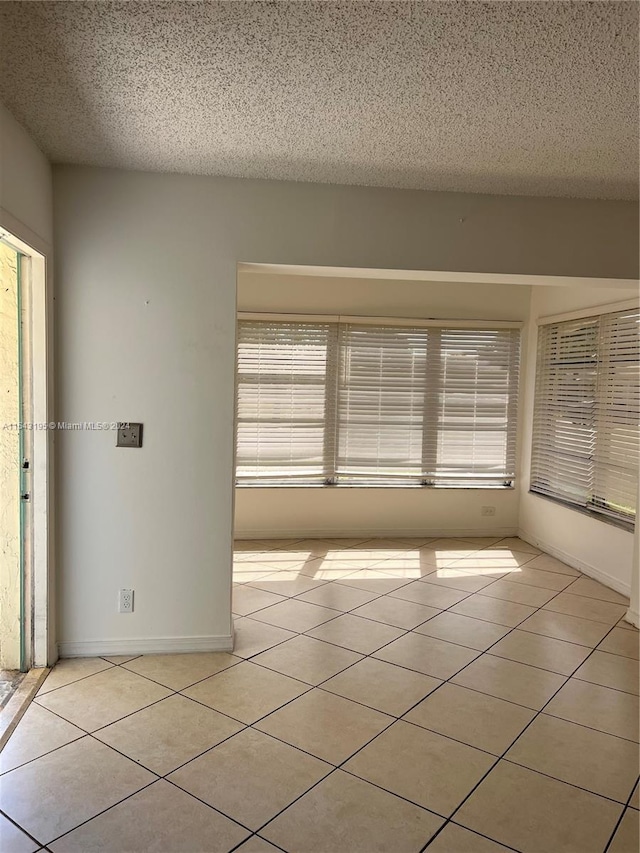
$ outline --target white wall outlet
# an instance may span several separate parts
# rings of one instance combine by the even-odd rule
[[[481,515],[484,516],[495,516],[496,512],[496,510],[495,506],[482,506],[481,509]]]
[[[132,613],[134,608],[133,606],[134,600],[134,589],[119,589],[119,613]]]

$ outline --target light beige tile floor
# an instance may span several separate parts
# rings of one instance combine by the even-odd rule
[[[421,853],[638,853],[638,632],[621,619],[627,607],[623,597],[517,538],[401,539],[239,542],[235,560],[235,653],[109,657],[63,661],[53,669],[0,756],[0,850],[4,853],[230,853]]]

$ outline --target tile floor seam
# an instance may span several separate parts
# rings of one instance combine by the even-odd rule
[[[329,645],[359,654],[363,655],[365,657],[370,657],[374,654],[412,631],[411,629],[395,628],[398,630],[403,632],[399,637],[395,637],[370,653],[361,652],[347,647],[323,638],[314,637],[308,632],[298,636],[307,636],[312,639],[316,639]],[[365,617],[358,616],[357,618],[367,621]],[[358,614],[343,614],[356,616]],[[380,623],[376,622],[376,624],[382,624],[386,625],[386,623]],[[315,628],[313,629],[309,629],[309,631],[316,630]],[[367,620],[371,622],[375,620]],[[389,627],[396,627],[394,626],[386,626]]]
[[[275,848],[283,853],[289,853],[274,841],[268,841],[260,836],[257,832],[251,837],[255,837],[266,843],[271,845]]]
[[[250,614],[244,614],[245,618],[249,616],[254,617],[256,613],[260,613],[275,607],[286,601],[297,601],[296,598],[288,596],[283,596],[283,600],[279,602],[269,604],[262,608],[259,608]],[[321,609],[328,609],[332,610],[336,608],[329,608],[322,605],[318,605],[308,602],[301,602],[299,603],[307,604],[312,607],[317,607]],[[231,615],[243,618],[243,614],[233,613],[233,610]],[[340,616],[340,610],[335,612]],[[332,621],[334,617],[326,621]],[[288,628],[287,630],[296,630]],[[273,623],[265,623],[269,625]],[[279,625],[274,627],[280,627]]]
[[[572,675],[566,677],[563,683],[553,694],[547,701],[540,710],[532,709],[528,709],[536,712],[533,717],[530,721],[518,735],[514,739],[502,753],[497,757],[495,762],[491,766],[488,770],[467,794],[463,800],[459,804],[448,819],[451,820],[457,812],[461,809],[464,804],[472,795],[482,783],[495,769],[499,764],[502,759],[503,761],[506,754],[514,745],[518,740],[533,723],[557,694],[568,682]],[[469,666],[476,661],[485,654],[487,654],[492,647],[495,643],[486,650],[459,671],[461,672],[468,666]],[[615,626],[615,624],[611,626],[611,627],[603,639],[605,639]],[[509,635],[512,631],[516,630],[517,626],[514,626],[505,636],[505,637]],[[439,685],[432,693],[427,695],[432,695],[443,686]],[[594,647],[583,663],[588,659],[595,649]],[[537,773],[539,771],[531,770],[530,768],[526,768],[531,772]],[[583,664],[581,663],[574,671],[574,673]],[[442,684],[448,683],[450,679],[448,679]],[[557,594],[561,594],[559,590]],[[486,695],[493,695],[491,694],[483,694]],[[481,693],[483,691],[476,691]],[[631,793],[633,795],[633,788]],[[594,796],[600,796],[598,795],[594,794]],[[496,698],[502,698],[500,697],[493,697]],[[421,703],[417,702],[416,705]],[[501,642],[499,640],[495,642]],[[526,705],[521,707],[527,707]],[[412,708],[408,710],[414,710]],[[409,714],[409,711],[405,712]],[[544,775],[543,773],[538,775]],[[569,784],[568,782],[563,784]],[[500,841],[495,843],[501,843]],[[459,674],[457,672],[455,675]],[[451,676],[452,678],[456,676]],[[432,842],[430,840],[429,844]],[[538,610],[542,608],[540,607]],[[412,707],[416,707],[415,705]],[[446,735],[442,735],[446,737]]]
[[[524,623],[520,623],[517,627],[518,629],[534,636],[539,636],[551,639],[556,639],[562,642],[568,642],[590,650],[594,650],[598,647],[584,644],[586,643],[580,643],[573,640],[566,640],[537,632],[529,628],[524,627]],[[584,617],[576,617],[569,614],[562,614],[555,611],[548,611],[554,613],[559,616],[569,616],[570,618],[579,619],[584,621],[593,622],[593,620],[589,620]],[[593,624],[603,625],[605,623],[596,623]],[[617,625],[613,625],[612,627],[617,627]]]
[[[227,717],[235,722],[239,723],[246,728],[252,727],[265,719],[272,714],[275,713],[315,689],[315,685],[309,685],[305,682],[299,682],[308,688],[301,693],[295,696],[268,712],[251,723],[247,723],[234,717],[227,713],[219,711],[211,706],[193,697],[183,696],[201,706]],[[291,679],[295,681],[300,679]],[[265,666],[261,668],[267,669]],[[274,672],[272,669],[268,671]]]
[[[206,806],[239,826],[244,830],[251,834],[255,834],[255,831],[243,824],[236,818],[234,818],[224,812],[220,809],[207,802],[197,795],[183,788],[171,779],[163,778],[164,781]],[[242,843],[249,839],[245,838]]]
[[[334,765],[329,773],[315,783],[307,790],[282,809],[256,830],[256,835],[262,831],[288,809],[305,796],[312,790],[337,772],[342,772],[369,785],[409,804],[437,817],[445,819],[442,815],[436,812],[410,800],[403,796],[388,790],[378,784],[362,778],[338,765]]]
[[[446,815],[436,811],[432,808],[429,808],[413,800],[406,796],[386,788],[378,782],[374,782],[367,778],[360,776],[352,771],[341,766],[336,768],[342,772],[346,773],[354,778],[379,789],[390,795],[406,802],[413,806],[421,809],[440,818],[445,821],[448,819]]]
[[[330,766],[331,770],[323,778],[327,776],[337,768],[333,763],[326,759],[321,759],[311,753],[272,734],[258,729],[254,729],[252,725],[246,725],[243,729],[230,735],[222,741],[209,748],[199,755],[195,756],[176,768],[168,772],[161,778],[170,781],[167,777],[178,771],[183,769],[189,764],[214,750],[223,743],[230,740],[237,735],[241,734],[250,729],[258,734],[272,739],[305,755],[312,758],[316,761],[320,761]],[[181,788],[177,783],[172,782],[176,787]],[[189,793],[186,789],[182,789]]]
[[[501,639],[497,640],[486,649],[482,651],[471,661],[463,667],[457,672],[453,675],[446,679],[442,681],[443,684],[448,683],[451,679],[457,675],[473,663],[480,659],[484,655],[490,653],[490,650],[499,642],[507,637],[523,623],[528,618],[544,608],[546,605],[541,605],[534,609],[534,613],[530,614],[523,619],[518,625],[512,627],[506,626],[501,626],[509,628],[508,632]],[[559,676],[565,678],[565,682],[558,689],[558,690],[562,689],[568,681],[574,674],[581,665],[586,662],[596,648],[590,647],[585,647],[586,648],[590,648],[590,652],[585,659],[579,666],[574,669],[572,674],[568,676],[558,673],[551,673]],[[436,614],[432,616],[423,623],[417,626],[413,629],[408,629],[402,637],[409,633],[416,633],[416,628],[421,627],[426,624],[440,614]],[[566,587],[565,589],[556,591],[554,596],[544,604],[547,604],[563,592],[566,591]],[[604,641],[609,634],[615,626],[616,622],[607,632],[600,642]],[[426,695],[431,695],[437,691],[442,685],[442,684],[436,687],[431,693]],[[454,604],[449,607],[442,610],[443,613],[448,611],[456,605]],[[517,661],[511,661],[514,663],[519,663],[524,666],[534,666],[530,664],[525,664]],[[551,672],[550,670],[546,670],[541,667],[533,667],[539,670],[547,672]],[[385,645],[389,645],[397,640],[401,639],[401,637],[394,639]],[[581,576],[576,576],[569,586],[577,580]],[[520,707],[529,707],[527,706],[521,706],[517,703],[511,703]],[[415,707],[415,705],[406,712],[404,716]],[[417,671],[410,668],[406,667],[410,671],[415,672]],[[314,686],[319,687],[325,682],[321,682],[321,683]],[[364,657],[372,657],[374,653],[370,654]],[[427,697],[423,697],[421,701],[415,704],[417,705]],[[541,711],[537,711],[536,715],[537,716],[533,718],[534,720]],[[531,559],[535,559],[536,555],[532,555]],[[511,660],[502,657],[499,659]],[[500,624],[498,623],[488,622],[491,624]],[[488,695],[492,696],[494,694],[482,694],[484,695]],[[483,691],[476,691],[480,693],[483,693]],[[535,635],[538,636],[547,636],[545,635]],[[350,614],[357,616],[359,614]],[[531,710],[536,711],[536,709],[528,709]],[[576,618],[583,618],[581,617],[573,617]],[[481,620],[480,621],[489,621],[487,620]],[[552,696],[549,702],[554,697]],[[496,698],[503,698],[501,697],[493,697]],[[371,707],[366,705],[365,705],[365,707]],[[469,595],[475,594],[474,592]],[[383,624],[389,624],[387,623],[380,623]],[[547,702],[544,707],[549,703]],[[596,624],[602,624],[601,622]],[[531,631],[526,633],[532,633]],[[376,650],[380,652],[380,649]],[[436,677],[435,675],[430,677]],[[472,618],[477,618],[475,617],[469,617]],[[370,620],[373,621],[378,621],[376,620]],[[307,629],[310,630],[315,630],[313,629]],[[557,639],[555,638],[549,638],[552,639]],[[495,657],[501,657],[499,656],[494,656]],[[502,700],[505,701],[510,701],[508,700]],[[466,600],[465,598],[461,600]],[[360,618],[365,618],[364,616]],[[333,621],[332,619],[328,621]],[[588,621],[593,621],[592,619]],[[326,622],[322,624],[327,624]],[[442,642],[447,642],[446,640]],[[565,642],[564,640],[560,642]],[[476,649],[472,651],[477,651]],[[631,693],[627,695],[632,695]],[[496,579],[496,581],[498,580],[500,579]],[[356,664],[352,664],[352,666],[354,665]],[[351,667],[347,667],[347,669]],[[494,543],[497,544],[499,543]],[[491,546],[486,546],[489,547]],[[575,644],[578,645],[580,644]],[[380,647],[383,648],[385,647]],[[378,658],[373,658],[376,659]],[[470,689],[472,688],[467,688]],[[620,691],[623,692],[625,691]],[[555,692],[554,695],[555,697]]]
[[[363,655],[360,659],[349,664],[321,681],[317,683],[306,682],[300,678],[296,677],[272,668],[263,663],[256,661],[250,661],[256,665],[271,672],[279,674],[291,679],[298,681],[311,689],[318,688],[325,682],[349,669],[364,660],[366,656]],[[354,654],[362,654],[360,653],[354,652]],[[298,635],[302,637],[307,635]],[[318,640],[319,643],[324,641]],[[268,713],[274,713],[276,711]]]
[[[542,710],[539,714],[558,720],[596,732],[616,738],[619,740],[638,746],[638,742],[614,733],[595,728],[591,726],[561,717],[546,710]]]
[[[127,760],[132,762],[156,777],[151,784],[162,778],[157,772],[152,770],[143,764],[138,760],[126,754],[117,748],[106,742],[101,740],[90,733],[88,736],[94,739],[99,744],[109,749]]]
[[[504,752],[497,756],[491,753],[486,753],[492,756],[490,757],[496,758],[496,760],[489,769],[483,776],[472,790],[468,794],[465,798],[454,811],[453,814],[462,806],[465,801],[478,786],[493,770],[497,765],[499,761],[503,758],[505,754],[515,743],[518,739],[529,727],[542,711],[542,708],[540,711],[536,711],[536,709],[530,708],[527,706],[521,706],[514,702],[512,704],[527,708],[527,710],[534,711],[534,716],[531,720],[514,740],[507,748]],[[434,694],[445,684],[449,683],[452,679],[469,666],[481,658],[485,654],[487,654],[492,647],[502,639],[504,639],[504,637],[492,644],[489,648],[483,652],[481,652],[471,661],[455,673],[451,675],[448,679],[442,680],[442,683],[439,685],[432,691],[416,703],[409,709],[405,713],[400,719],[404,718],[407,714],[423,701],[430,696]],[[388,726],[376,735],[368,742],[361,747],[347,759],[341,764],[345,763],[356,755],[363,749],[367,746],[381,734],[391,726]],[[545,704],[544,708],[565,685],[572,676],[559,676],[565,679],[563,683],[554,693]],[[512,631],[516,630],[517,626],[513,626],[505,636],[505,637],[509,635]],[[481,691],[475,691],[483,695],[487,695],[491,696],[494,694],[488,694]],[[456,741],[455,740],[447,735],[440,735],[443,737],[448,737],[448,739]],[[573,671],[575,672],[582,664],[582,663]],[[338,769],[342,769],[342,765],[338,765]],[[402,720],[405,722],[409,722],[408,720]],[[501,697],[494,697],[492,698],[503,698]],[[559,590],[557,594],[561,594]],[[370,782],[368,784],[376,784]],[[613,630],[614,625],[613,627],[609,630]],[[393,723],[389,724],[393,726]],[[510,701],[508,700],[502,700],[505,701]],[[414,669],[410,671],[415,671]],[[459,684],[455,686],[460,686]],[[439,732],[435,734],[440,734]],[[349,772],[348,770],[344,772]],[[531,772],[536,772],[535,770]],[[355,775],[354,773],[350,775]]]
[[[212,708],[188,696],[179,693],[175,693],[171,696],[178,696],[194,703],[226,718],[235,723],[243,727],[238,731],[226,736],[215,744],[207,748],[201,753],[189,759],[182,764],[164,774],[160,774],[140,762],[136,759],[134,759],[124,753],[120,753],[120,750],[105,741],[100,740],[97,736],[93,739],[107,746],[138,764],[150,772],[155,774],[159,779],[163,779],[167,776],[188,764],[195,759],[200,757],[243,731],[249,727],[249,724],[232,717],[227,714]],[[112,725],[119,723],[126,718],[122,718],[92,733],[86,733],[90,736],[94,737],[96,733]],[[127,716],[134,716],[141,711],[147,710],[148,706]],[[158,704],[172,697],[167,697],[154,704]]]
[[[265,842],[265,844],[270,844],[277,850],[282,851],[282,853],[288,853],[282,848],[273,842],[267,842],[266,839],[262,839],[256,832],[254,832],[246,839],[245,839],[235,846],[228,851],[228,853],[236,853],[238,850],[241,853],[241,847],[250,841],[255,838]]]
[[[60,839],[96,818],[114,808],[144,790],[157,783],[157,777],[134,792],[122,798],[116,802],[101,810],[95,814],[52,839],[46,842],[46,846],[51,845],[59,841]]]
[[[43,682],[40,689],[34,697],[32,701],[37,702],[39,698],[50,695],[58,691],[92,677],[116,668],[116,665],[106,661],[104,662],[110,665],[101,670],[86,675],[65,684],[55,687],[47,691],[41,693],[42,689],[46,684],[47,679],[51,674],[53,667]],[[68,660],[81,660],[81,658],[59,658],[54,667],[61,661]]]
[[[499,764],[500,761],[504,760],[507,753],[531,726],[549,704],[568,682],[572,676],[569,676],[565,681],[553,694],[547,701],[540,710],[537,711],[534,716],[521,732],[517,735],[513,741],[503,752],[495,763],[481,778],[466,796],[451,815],[451,819],[459,812],[462,807],[495,769]],[[528,772],[538,773],[539,772],[527,767]],[[607,634],[613,629],[616,625],[612,626]],[[599,796],[594,793],[593,796]]]
[[[616,687],[609,685],[605,685],[598,682],[591,681],[583,677],[582,678],[574,674],[571,677],[578,681],[596,686],[601,687],[621,693],[632,696],[639,696],[640,693]],[[594,649],[594,651],[598,651],[598,649]],[[584,662],[586,662],[587,658]]]
[[[595,648],[596,651],[626,660],[635,661],[640,667],[640,659],[616,652],[613,652],[606,649],[603,649],[599,646],[606,640],[609,635],[607,634],[599,644]],[[618,627],[617,623],[614,628]]]
[[[398,721],[396,718],[392,718],[390,723],[368,741],[347,757],[340,764],[336,764],[332,761],[326,758],[322,758],[296,745],[284,740],[271,732],[264,732],[260,729],[254,728],[259,723],[266,719],[273,714],[305,695],[319,688],[315,687],[311,687],[308,691],[290,700],[286,703],[248,726],[261,734],[267,734],[271,737],[287,745],[295,748],[317,760],[320,760],[331,765],[335,769],[340,769],[342,764],[349,760],[358,752],[366,746],[372,741]],[[354,704],[358,704],[364,707],[368,707],[349,699],[332,694],[328,691],[323,691],[324,693]],[[392,715],[381,712],[376,709],[371,709],[384,716],[391,717]]]
[[[16,766],[4,771],[0,771],[0,779],[13,771],[26,766],[71,744],[71,743],[75,743],[85,737],[90,736],[90,733],[81,730],[82,734],[62,744],[17,765]],[[68,723],[64,718],[58,717]]]
[[[500,844],[508,850],[513,851],[513,853],[521,853],[521,851],[503,842],[498,842],[494,839],[482,833],[477,830],[473,830],[456,823],[449,817],[419,852],[420,853],[424,853],[435,840],[443,831],[447,826],[451,824],[488,840],[496,844]]]
[[[397,719],[420,730],[428,731],[441,737],[446,738],[462,745],[484,753],[497,760],[501,755],[496,753],[492,753],[488,749],[469,743],[451,735],[443,733],[426,725],[419,724],[403,717]],[[434,691],[418,703],[419,705],[434,694],[438,688],[437,687]],[[417,706],[413,706],[413,708],[406,712],[407,714]],[[516,706],[524,708],[526,706]],[[526,708],[530,712],[532,709]],[[485,696],[488,694],[480,694]]]
[[[45,707],[38,702],[38,699],[52,694],[56,692],[93,677],[107,672],[111,669],[119,668],[124,671],[134,676],[137,676],[157,685],[173,692],[179,692],[174,689],[146,675],[126,667],[125,664],[132,662],[130,661],[126,661],[121,664],[111,664],[110,667],[88,675],[69,683],[53,689],[42,694],[36,694],[33,701],[40,705],[40,707]],[[182,689],[186,689],[203,680],[205,680],[212,675],[209,675],[192,684],[187,685]],[[235,666],[243,659],[237,659],[239,660],[231,664],[228,668]],[[60,660],[78,660],[78,658],[63,658]],[[137,658],[132,658],[131,661],[145,656],[140,654]],[[232,652],[224,654],[233,654]],[[46,684],[46,678],[43,684]]]
[[[614,839],[621,824],[628,807],[624,806],[622,810],[610,836],[604,849],[604,853],[608,853],[609,850]]]
[[[243,659],[238,658],[238,660],[233,662],[229,666],[201,678],[178,689],[173,688],[137,671],[128,669],[122,664],[121,668],[133,675],[135,675],[145,679],[165,689],[172,691],[172,694],[188,689],[204,681],[213,676],[231,669],[241,663]],[[232,653],[222,652],[222,654],[228,654],[232,655]],[[163,655],[158,655],[159,657]]]
[[[443,684],[449,683],[451,680],[462,672],[468,667],[479,660],[486,654],[490,654],[490,650],[498,643],[505,639],[512,633],[517,629],[522,622],[517,625],[509,628],[509,626],[501,626],[509,629],[505,635],[497,640],[489,646],[483,651],[479,651],[477,655],[470,661],[466,664],[459,670],[453,674],[448,678],[443,680]],[[442,687],[440,684],[433,692],[434,692]],[[450,610],[450,608],[445,609],[441,612],[446,612]],[[540,607],[533,612],[536,612],[542,608]],[[524,621],[530,617],[528,616],[521,621]],[[484,692],[479,690],[476,692],[482,693]],[[430,620],[426,620],[426,622],[421,624],[425,624]],[[493,696],[495,698],[503,698],[501,697]],[[498,623],[488,623],[491,624],[500,624]],[[491,694],[485,694],[483,695],[489,695],[494,696]],[[415,629],[411,632],[415,633]],[[512,704],[520,704],[515,702]],[[530,616],[534,615],[532,612]],[[423,627],[421,625],[416,627]],[[477,618],[475,617],[468,617],[471,618]],[[479,620],[482,621],[488,621],[486,620]],[[520,706],[523,707],[529,707],[527,706]],[[520,665],[526,665],[525,663]],[[414,710],[412,708],[408,710]],[[518,662],[512,662],[515,663],[520,663]],[[529,709],[532,710],[537,710],[535,709]],[[452,607],[456,605],[451,605]],[[435,618],[434,616],[430,618]],[[447,642],[446,640],[442,642]],[[560,677],[565,677],[564,675]],[[508,701],[507,699],[503,701]],[[478,650],[473,650],[476,651]]]
[[[555,670],[548,669],[539,665],[508,657],[503,654],[498,654],[495,652],[491,652],[488,654],[492,657],[529,667],[538,670],[563,677],[567,677],[566,674]],[[559,641],[560,642],[566,642],[564,641]]]
[[[253,831],[253,835],[257,835],[284,812],[305,796],[312,790],[326,780],[338,770],[339,768],[329,762],[325,762],[331,765],[331,770],[307,789],[295,797],[295,799],[290,802],[281,809],[275,814]],[[317,756],[312,757],[317,758]],[[269,841],[268,843],[273,843]]]
[[[71,723],[67,718],[45,706],[41,705],[34,698],[33,702],[38,705],[38,707],[47,711],[62,720],[67,724],[76,725],[75,723]],[[83,732],[83,736],[91,734],[80,726],[76,726]]]
[[[170,691],[169,695],[163,697],[125,714],[95,729],[89,731],[81,728],[83,727],[78,725],[79,727],[89,735],[92,735],[110,726],[120,722],[123,720],[133,716],[141,711],[145,710],[159,704],[177,693],[169,688],[164,688],[170,690]],[[58,715],[67,722],[71,723],[73,725],[77,725],[71,721],[61,715]]]
[[[293,637],[288,637],[284,639],[279,641],[272,646],[268,646],[266,649],[262,649],[248,656],[240,659],[246,661],[251,661],[253,657],[254,657],[260,654],[264,651],[266,651],[281,645],[285,643]],[[268,625],[268,623],[260,623],[258,620],[254,620],[260,625]],[[297,632],[292,631],[289,629],[281,629],[286,630],[293,634],[297,634]],[[246,617],[238,617],[238,619],[252,619],[248,616]],[[278,627],[276,626],[268,626],[271,627]]]
[[[639,664],[638,659],[627,657],[629,656],[619,654],[605,649],[601,649],[600,646],[607,638],[611,632],[610,630],[607,635],[603,639],[594,650],[599,652],[602,654],[611,655],[609,656],[621,658],[625,660],[632,660]],[[613,626],[612,630],[618,627],[617,624]]]
[[[563,592],[589,601],[596,601],[619,606],[626,606],[625,604],[605,598],[600,598],[596,596],[588,596],[578,592],[572,592],[570,588],[572,586],[577,582],[586,578],[594,581],[594,583],[599,583],[601,582],[584,574],[574,578],[570,585],[561,591]]]
[[[0,778],[5,775],[13,771],[26,766],[44,757],[60,750],[67,746],[80,740],[85,737],[92,737],[99,743],[112,749],[152,773],[158,776],[158,778],[165,778],[140,762],[121,752],[115,747],[97,737],[97,733],[121,722],[128,717],[133,716],[153,706],[149,705],[144,707],[100,728],[90,732],[85,730],[78,726],[83,733],[77,737],[50,750],[26,761],[8,770],[0,772]],[[229,715],[212,708],[199,702],[191,697],[185,696],[180,693],[174,692],[169,696],[155,702],[154,705],[159,704],[172,696],[177,695],[184,699],[192,701],[199,705],[215,712],[243,726],[242,731],[246,728],[248,728],[248,724],[234,718]],[[200,754],[187,761],[170,771],[169,773],[173,772],[203,754],[204,754],[240,732],[236,732],[228,736],[211,747],[209,747]],[[52,711],[49,712],[65,722],[69,723],[69,721]]]
[[[479,651],[478,655],[471,661],[447,679],[442,680],[442,684],[435,688],[433,692],[429,694],[426,695],[431,695],[437,691],[442,685],[443,684],[447,683],[453,678],[473,663],[480,659],[483,655],[490,653],[491,648],[501,641],[507,637],[521,625],[528,618],[544,608],[545,605],[540,605],[540,606],[534,609],[534,612],[528,615],[517,625],[512,627],[508,626],[501,626],[509,629],[505,635],[499,639],[497,640],[486,649],[483,651]],[[404,637],[406,634],[413,633],[417,633],[415,628],[419,628],[422,627],[430,621],[440,615],[440,613],[439,613],[430,617],[424,622],[412,629],[399,629],[401,630],[405,630],[405,634],[401,635]],[[563,678],[565,678],[565,682],[561,686],[559,689],[561,689],[573,675],[566,676],[563,674],[555,673],[551,673],[557,675],[558,675]],[[551,599],[544,604],[547,604],[560,594],[566,590],[559,590],[557,591],[556,591],[554,597],[553,595]],[[448,612],[451,608],[455,606],[455,604],[451,604],[448,608],[441,609],[441,613]],[[591,653],[596,649],[589,647],[584,647],[586,648],[590,648],[590,652],[585,659],[586,660],[581,663],[587,662],[585,661],[590,657]],[[386,644],[387,646],[394,642],[397,640],[401,639],[402,637],[398,637]],[[609,630],[606,635],[602,638],[604,641],[615,625],[614,625]],[[524,664],[520,662],[516,661],[511,661],[514,663],[520,663],[520,665],[527,666],[533,666],[529,664]],[[479,621],[487,621],[489,625],[490,624],[498,624],[500,623],[489,622],[489,620],[484,620],[480,619]],[[552,672],[548,670],[544,670],[544,668],[539,667],[535,667],[533,668],[539,669],[546,672]],[[416,670],[414,670],[409,667],[402,667],[412,672],[416,672]],[[373,656],[376,652],[364,656],[367,657],[373,657]],[[512,704],[517,705],[520,707],[529,707],[527,706],[522,706],[517,703],[513,702]],[[415,706],[414,704],[405,714],[412,710]],[[315,685],[316,687],[320,687],[324,682],[319,683],[321,684]],[[427,697],[423,697],[424,698],[415,704],[417,705]],[[533,559],[538,555],[532,555],[532,559]],[[577,668],[573,671],[575,672],[580,667],[575,667]],[[359,614],[352,614],[350,615],[358,616]],[[578,578],[573,578],[575,580],[571,582],[573,583]],[[373,619],[369,621],[377,621],[375,622],[379,621]],[[483,691],[477,691],[475,692],[483,693]],[[479,650],[472,649],[472,651],[477,651]],[[494,695],[492,694],[482,694],[485,695]],[[537,709],[528,709],[534,711]],[[492,582],[493,583],[500,579],[495,579],[497,580]],[[547,636],[545,635],[536,635],[539,636]],[[309,630],[316,630],[312,628],[313,629],[306,629]],[[374,658],[372,659],[376,660],[379,658]],[[367,617],[359,617],[362,618],[369,618]],[[467,617],[470,618],[477,618],[475,617]],[[382,624],[389,624],[387,623],[379,623]],[[493,697],[496,698],[503,698],[501,697]],[[328,620],[329,622],[335,620]],[[301,635],[297,632],[293,632],[299,634],[297,635]],[[381,649],[376,650],[380,652]],[[396,665],[402,666],[403,665],[395,664]],[[349,670],[350,667],[345,668]],[[384,593],[383,596],[379,596],[384,598]],[[429,676],[432,677],[438,677],[436,676]],[[474,593],[469,594],[472,595],[476,593]],[[351,666],[355,665],[355,663],[351,665]],[[430,675],[427,672],[426,675]],[[580,617],[574,617],[577,618],[582,618]],[[510,701],[508,700],[502,700],[505,701]],[[556,639],[554,638],[549,638],[552,639]],[[445,642],[449,642],[447,641],[442,641]],[[328,623],[324,623],[322,624],[326,624]],[[506,658],[502,658],[500,659],[504,659]],[[368,707],[370,706],[366,706],[364,707]],[[383,647],[380,648],[384,648],[384,645]],[[489,547],[491,546],[486,546]],[[462,599],[465,600],[467,599]],[[600,624],[602,623],[597,623]],[[315,626],[318,627],[320,626]],[[391,626],[394,627],[396,626]],[[563,642],[565,641],[560,641]],[[499,656],[494,656],[497,657]]]
[[[364,660],[369,659],[376,661],[381,660],[372,656],[384,648],[400,639],[412,631],[406,629],[405,633],[398,637],[394,638],[373,652],[368,654],[352,650],[336,644],[333,644],[328,641],[323,640],[319,638],[311,637],[306,634],[299,634],[298,636],[306,637],[309,636],[309,639],[313,639],[328,645],[332,645],[337,648],[341,648],[347,651],[351,651],[355,654],[361,655],[360,659],[352,662],[340,670],[327,677],[316,684],[312,684],[303,681],[280,671],[272,669],[265,664],[255,661],[252,662],[272,672],[276,672],[282,675],[286,675],[286,677],[293,678],[300,681],[306,685],[308,685],[312,688],[319,688],[334,677],[341,674],[364,661]],[[400,664],[391,663],[386,661],[381,661],[407,671],[415,673],[417,671],[407,667],[403,666]],[[357,700],[349,700],[353,702]],[[436,677],[434,676],[426,676],[429,677]],[[309,630],[315,630],[314,628]],[[364,704],[363,702],[358,704]],[[403,629],[397,629],[400,630],[405,630]]]
[[[635,780],[630,793],[625,800],[618,800],[613,797],[592,790],[584,787],[573,782],[569,782],[554,775],[511,759],[507,755],[503,755],[500,759],[508,763],[526,770],[562,783],[587,793],[592,794],[620,806],[624,809],[633,792],[635,785]]]
[[[388,622],[384,622],[379,619],[376,619],[369,616],[363,616],[354,612],[340,615],[350,615],[361,619],[370,621],[380,625],[383,625],[407,632],[415,630],[411,628],[407,628],[403,626],[393,625]],[[308,633],[308,632],[324,626],[336,620],[332,619],[327,622],[312,628],[307,629],[304,633]],[[415,627],[420,627],[434,617],[433,615],[421,623]],[[425,606],[424,604],[419,606]],[[433,614],[438,615],[440,614]]]
[[[39,845],[38,850],[45,845],[36,838],[36,837],[31,834],[19,824],[18,824],[16,820],[10,816],[7,812],[0,808],[0,813],[3,817],[9,821],[23,833],[29,837],[33,842]]]
[[[292,596],[284,596],[289,600],[301,601],[304,603],[315,604],[312,602],[308,602],[299,597],[314,591],[314,589],[318,589],[329,584],[337,581],[328,580],[321,583],[319,587],[296,594]],[[355,615],[352,611],[365,604],[369,604],[382,598],[385,598],[387,594],[383,593],[378,595],[374,595],[374,597],[368,601],[361,604],[357,605],[349,610],[343,610],[339,611],[342,615],[346,614]],[[321,624],[312,628],[306,630],[309,631],[333,621],[335,620],[332,618]],[[325,607],[328,609],[335,609],[337,608],[332,608],[327,605],[315,605],[318,606]],[[350,589],[354,589],[352,586]],[[274,606],[273,604],[268,606]]]
[[[187,795],[241,827],[244,830],[251,833],[252,831],[235,819],[188,791],[182,788],[171,780],[155,774],[157,778],[113,804],[95,814],[53,839],[47,842],[47,844],[53,844],[57,842],[65,836],[75,831],[81,827],[120,805],[160,781],[164,781],[176,788]],[[245,838],[239,844],[245,843],[249,838]],[[133,761],[128,755],[123,757]],[[115,752],[119,751],[111,747]],[[144,767],[145,770],[149,768]]]

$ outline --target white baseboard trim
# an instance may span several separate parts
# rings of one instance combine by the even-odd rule
[[[629,608],[623,619],[633,625],[637,628],[640,628],[640,613]]]
[[[168,654],[198,652],[231,652],[233,648],[233,634],[213,636],[145,638],[129,639],[110,639],[68,642],[59,642],[58,647],[59,658],[152,654]]]
[[[520,529],[517,535],[525,541],[537,547],[544,552],[560,560],[570,566],[577,569],[586,575],[600,582],[615,591],[630,598],[630,585],[623,582],[599,568],[585,562],[537,537],[525,530]]]
[[[290,529],[275,529],[271,527],[267,529],[253,529],[235,530],[234,537],[239,540],[300,539],[315,538],[319,539],[328,538],[334,539],[347,538],[351,539],[360,537],[367,538],[400,538],[429,537],[438,538],[489,537],[508,537],[517,535],[517,528],[514,526],[488,529],[484,528],[456,528],[452,529],[438,528],[361,528],[338,529],[334,528],[324,529],[303,528],[294,530]]]

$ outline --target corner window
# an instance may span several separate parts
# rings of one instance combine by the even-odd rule
[[[622,522],[633,522],[636,514],[637,486],[640,437],[639,423],[640,401],[640,353],[639,338],[640,310],[634,309],[580,319],[542,325],[539,330],[532,456],[531,491],[549,496]]]

